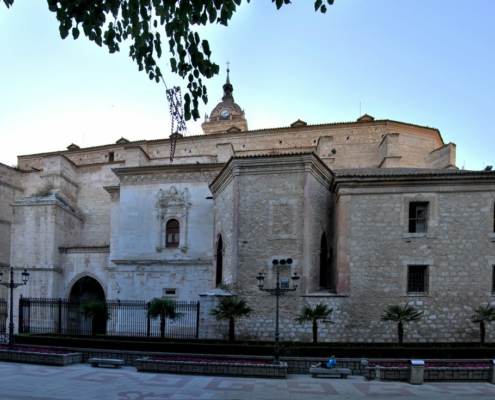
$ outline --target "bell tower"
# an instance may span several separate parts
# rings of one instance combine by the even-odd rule
[[[233,91],[233,86],[230,82],[229,71],[230,73],[229,64],[227,62],[227,75],[226,82],[223,86],[223,90],[224,94],[221,102],[218,103],[209,116],[205,115],[205,121],[202,125],[203,132],[207,134],[230,132],[229,133],[235,132],[248,131],[248,126],[244,111],[237,103],[234,102]]]

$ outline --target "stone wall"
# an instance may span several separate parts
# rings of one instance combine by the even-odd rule
[[[490,178],[474,183],[475,174],[470,178],[437,177],[432,185],[410,182],[406,187],[404,183],[400,190],[376,183],[373,187],[362,182],[360,187],[351,190],[341,187],[340,191],[349,193],[349,231],[345,233],[349,246],[350,284],[350,296],[338,302],[337,309],[348,315],[348,319],[340,322],[345,330],[345,335],[337,335],[333,340],[368,341],[397,341],[395,324],[380,322],[380,314],[390,304],[411,304],[424,313],[424,317],[418,322],[405,326],[405,340],[412,342],[439,341],[446,342],[475,341],[479,339],[478,327],[469,320],[475,308],[493,301],[492,284],[495,255],[493,248],[492,238],[495,192],[495,182]],[[411,201],[428,201],[428,226],[426,234],[408,234],[408,208]],[[409,293],[407,289],[408,265],[427,265],[427,289],[422,293]],[[458,192],[458,185],[470,179],[471,185]],[[495,333],[488,330],[486,340],[495,340]]]
[[[22,194],[21,178],[22,174],[20,171],[0,163],[0,266],[10,264],[11,229],[13,214],[10,204]]]
[[[265,287],[274,288],[276,283],[276,267],[272,264],[272,260],[293,259],[292,265],[280,266],[280,278],[289,278],[296,270],[301,277],[301,289],[283,296],[280,301],[280,330],[286,338],[299,339],[306,329],[297,325],[292,318],[305,301],[298,294],[308,292],[309,288],[316,291],[319,271],[319,250],[323,231],[330,228],[329,210],[332,197],[328,189],[332,178],[329,170],[311,154],[296,156],[283,156],[236,159],[229,164],[211,185],[219,211],[223,207],[221,196],[234,196],[234,213],[215,212],[216,229],[231,225],[235,226],[239,236],[234,242],[232,252],[237,254],[234,270],[234,282],[232,286],[235,294],[245,299],[254,312],[250,316],[239,320],[236,325],[238,337],[268,339],[273,337],[275,322],[275,297],[258,290],[256,279],[257,273],[261,271],[265,274]]]

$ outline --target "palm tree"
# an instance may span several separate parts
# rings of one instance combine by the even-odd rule
[[[398,342],[401,346],[403,342],[404,328],[404,324],[412,322],[417,321],[422,317],[422,312],[417,310],[413,307],[407,304],[403,307],[398,305],[391,305],[386,308],[381,318],[382,321],[387,321],[394,322],[398,324]]]
[[[252,310],[246,303],[244,299],[228,296],[230,297],[222,297],[218,304],[210,313],[210,315],[215,317],[218,320],[229,320],[229,342],[234,342],[235,338],[235,320],[240,317],[249,315]]]
[[[81,304],[77,312],[82,315],[87,319],[92,317],[92,336],[106,332],[106,323],[110,318],[110,313],[107,306],[105,302],[100,300],[93,300]]]
[[[320,321],[324,323],[333,323],[328,319],[333,311],[333,308],[329,308],[325,303],[319,303],[313,308],[308,304],[303,308],[294,320],[300,324],[307,322],[311,322],[312,324],[313,343],[317,343],[318,323]]]
[[[495,321],[495,308],[488,303],[485,307],[481,306],[477,309],[475,309],[476,314],[471,315],[471,321],[474,323],[480,323],[480,345],[484,345],[485,341],[486,329],[486,323],[489,323]]]
[[[165,339],[165,329],[166,319],[174,320],[182,317],[184,315],[182,313],[178,313],[175,301],[167,298],[153,298],[148,307],[147,316],[154,320],[160,317],[160,335],[161,339]]]

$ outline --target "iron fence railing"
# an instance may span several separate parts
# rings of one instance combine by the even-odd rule
[[[148,315],[148,310],[151,303],[139,300],[111,300],[105,301],[110,318],[106,321],[97,321],[93,318],[85,318],[80,311],[82,304],[90,302],[89,300],[53,298],[25,298],[21,296],[19,302],[19,333],[53,333],[91,335],[94,331],[111,335],[117,335],[143,337],[160,337],[160,319],[152,320]],[[166,319],[165,330],[165,337],[174,338],[199,338],[199,315],[200,307],[199,302],[176,301],[176,311],[181,314],[181,318],[174,320]],[[0,304],[0,318],[1,316],[1,302]]]

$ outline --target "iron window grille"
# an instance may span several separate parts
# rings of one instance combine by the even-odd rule
[[[428,290],[428,267],[425,265],[410,265],[408,267],[407,290],[408,293],[426,293]]]

